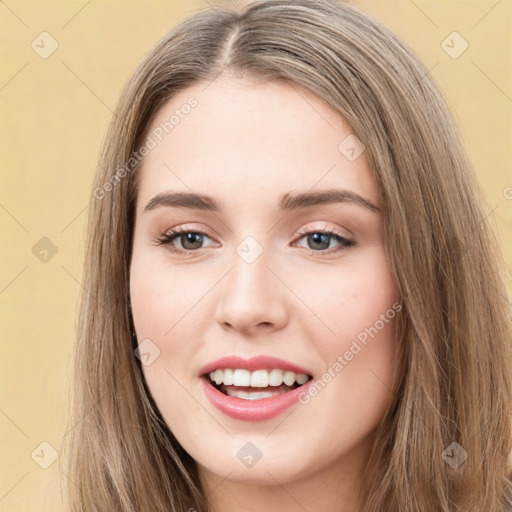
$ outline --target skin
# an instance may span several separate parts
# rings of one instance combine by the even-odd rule
[[[252,356],[264,354],[282,358],[305,368],[318,380],[346,352],[358,335],[390,309],[397,298],[384,250],[382,214],[351,203],[317,205],[295,211],[278,212],[278,196],[283,193],[337,188],[353,191],[379,207],[379,194],[364,152],[352,162],[337,147],[352,130],[333,109],[311,94],[280,83],[257,84],[223,75],[207,86],[199,83],[179,93],[161,108],[149,129],[148,134],[193,95],[199,103],[145,158],[139,181],[130,283],[132,309],[138,341],[148,338],[159,348],[161,355],[143,369],[148,386],[169,428],[198,465],[201,482],[215,511],[308,510],[361,511],[361,501],[356,494],[359,479],[378,425],[393,397],[396,366],[395,319],[388,322],[307,405],[297,403],[273,419],[257,422],[238,421],[225,416],[211,404],[204,393],[199,376],[201,366],[226,355]],[[209,194],[225,205],[222,213],[163,206],[144,212],[144,207],[156,195],[169,190]],[[207,233],[202,244],[177,236],[173,248],[195,250],[191,255],[174,254],[154,240],[174,227]],[[235,250],[246,236],[253,236],[264,250],[250,265]],[[298,231],[303,229],[313,233],[328,229],[357,243],[341,251],[342,244],[333,236],[316,243]],[[235,455],[249,441],[263,454],[260,460],[249,469]]]

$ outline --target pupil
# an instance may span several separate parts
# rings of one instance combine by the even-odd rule
[[[188,234],[182,236],[182,244],[185,249],[193,249],[197,248],[201,245],[202,239],[201,240],[201,235],[197,233],[188,233]],[[195,246],[191,247],[186,247],[186,242],[191,242],[192,244],[196,244]],[[183,237],[185,237],[185,243],[183,243]],[[197,238],[198,240],[195,239]]]
[[[324,249],[329,247],[329,237],[330,235],[323,233],[314,233],[308,237],[309,239],[314,241],[314,243],[320,243],[322,246],[322,240],[323,238],[324,242],[325,247],[319,247]],[[315,248],[319,248],[317,247],[312,247]]]

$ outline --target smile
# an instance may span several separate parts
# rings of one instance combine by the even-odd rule
[[[312,381],[313,377],[302,369],[284,361],[264,356],[260,356],[249,360],[233,357],[217,361],[203,368],[201,376],[204,391],[211,403],[224,414],[234,419],[245,421],[262,421],[276,416],[297,402],[300,394],[306,391]]]

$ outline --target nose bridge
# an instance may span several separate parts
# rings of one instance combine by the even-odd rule
[[[257,296],[261,296],[261,292],[271,288],[270,282],[272,275],[268,268],[269,259],[269,251],[264,249],[262,245],[252,236],[248,236],[237,246],[233,258],[233,273],[232,278],[234,286],[240,289],[241,293]]]
[[[232,260],[232,269],[225,280],[217,312],[217,319],[220,323],[229,324],[239,330],[248,330],[260,324],[279,326],[286,320],[286,309],[284,301],[284,292],[273,272],[267,267],[271,265],[270,252],[252,236],[247,236],[236,246]]]

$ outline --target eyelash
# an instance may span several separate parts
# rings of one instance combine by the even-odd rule
[[[180,236],[191,233],[196,234],[210,238],[206,233],[198,230],[189,230],[181,228],[173,228],[154,239],[155,245],[168,246],[166,248],[172,253],[183,255],[190,255],[198,252],[199,249],[192,250],[182,249],[177,249],[171,246],[173,241]],[[331,254],[345,251],[349,248],[357,245],[356,242],[345,237],[332,230],[324,229],[318,229],[310,230],[303,228],[297,233],[300,235],[298,239],[299,239],[309,234],[321,233],[322,234],[329,235],[336,239],[341,245],[334,250],[328,249],[319,251],[307,248],[303,248],[311,254]]]

